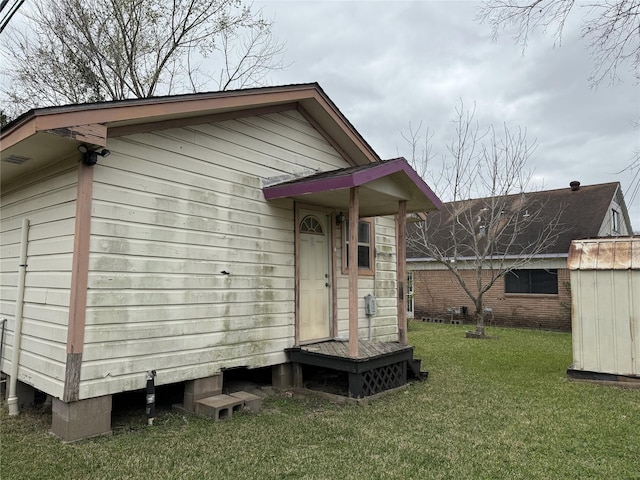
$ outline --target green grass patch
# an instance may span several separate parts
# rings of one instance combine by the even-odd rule
[[[219,422],[167,412],[161,414],[152,427],[146,427],[143,413],[128,425],[114,425],[114,435],[66,445],[48,434],[50,416],[32,411],[10,418],[2,408],[0,477],[22,479],[206,479],[210,478],[259,479],[640,479],[640,391],[569,382],[564,372],[572,360],[570,334],[495,328],[489,332],[498,339],[476,340],[463,338],[466,327],[416,323],[411,324],[410,341],[430,374],[427,382],[414,383],[406,390],[364,405],[335,405],[315,397],[299,398],[276,396],[266,399],[260,415],[236,414],[231,420]]]

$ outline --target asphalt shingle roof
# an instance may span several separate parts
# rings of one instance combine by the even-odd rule
[[[559,219],[559,236],[539,254],[567,254],[572,240],[597,236],[609,207],[619,188],[619,182],[601,184],[581,186],[575,191],[568,187],[560,189],[535,192],[525,194],[529,213],[535,213],[537,218],[517,236],[516,245],[526,245],[534,241],[544,224],[549,224],[557,215],[558,211],[562,209]],[[445,203],[440,211],[429,214],[425,223],[430,232],[429,239],[442,251],[451,247],[451,224],[462,211],[473,214],[473,218],[481,218],[483,209],[487,206],[487,197],[465,201]],[[509,212],[519,211],[522,194],[514,194],[505,198],[504,209]],[[431,256],[408,241],[407,258],[423,258]],[[460,243],[463,247],[457,251],[459,256],[476,256],[470,247],[464,248],[465,239]],[[419,225],[409,225],[409,236],[414,235]],[[512,248],[509,253],[517,253]],[[624,222],[622,212],[620,220]]]

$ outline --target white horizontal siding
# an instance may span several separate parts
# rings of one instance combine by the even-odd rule
[[[627,227],[621,206],[616,201],[616,196],[614,196],[606,212],[597,236],[622,236],[631,235],[633,232],[628,231]],[[613,211],[616,211],[618,215],[618,230],[614,230]]]
[[[80,390],[81,399],[145,386],[145,371],[155,369],[159,385],[206,376],[234,366],[262,367],[286,361],[284,349],[294,344],[294,228],[292,203],[280,202],[276,205],[266,202],[261,189],[264,178],[304,171],[336,169],[348,164],[297,111],[288,112],[121,137],[109,141],[110,156],[95,167],[85,341]]]
[[[262,302],[278,301],[285,302],[293,301],[293,294],[282,289],[276,290],[263,290],[255,291],[247,289],[232,288],[216,290],[189,290],[187,286],[179,289],[137,289],[133,288],[121,289],[93,289],[88,292],[87,303],[90,307],[102,307],[109,308],[113,305],[149,306],[171,304],[181,304],[185,305],[200,304],[209,304],[219,302],[227,304],[232,304],[248,302],[254,305],[254,314],[259,314]],[[233,280],[229,283],[233,286]]]
[[[27,178],[21,178],[4,188],[1,199],[0,244],[0,314],[8,319],[1,364],[3,372],[9,372],[11,368],[11,357],[13,352],[21,228],[23,218],[28,218],[30,222],[25,283],[20,361],[17,379],[56,397],[62,397],[64,385],[67,331],[75,217],[75,201],[77,189],[77,159],[67,159],[35,173]]]
[[[167,304],[157,305],[116,306],[109,308],[92,309],[87,313],[91,320],[91,326],[87,326],[87,331],[98,325],[118,325],[134,323],[165,321],[169,320],[190,322],[205,319],[224,317],[229,319],[237,325],[253,324],[253,314],[255,307],[251,304],[244,302],[240,302],[231,307],[229,303],[176,305]],[[261,309],[265,317],[263,324],[269,325],[272,318],[290,314],[288,303],[272,301],[270,302],[262,302]]]
[[[185,274],[209,274],[222,271],[229,266],[228,258],[214,259],[204,259],[190,258],[190,262],[185,262],[180,258],[159,257],[155,256],[144,257],[125,254],[110,254],[104,253],[99,256],[90,257],[89,269],[92,271],[161,273],[168,274],[180,273]],[[278,277],[290,277],[290,264],[284,265],[259,265],[242,258],[243,262],[234,262],[234,274],[243,276]]]
[[[181,355],[168,357],[163,354],[145,356],[144,362],[148,364],[157,365],[156,371],[161,375],[155,378],[165,384],[181,382],[186,378],[200,378],[210,376],[212,365],[224,364],[226,368],[242,367],[248,365],[275,365],[288,361],[284,350],[290,346],[290,342],[285,339],[277,339],[270,342],[272,353],[264,353],[260,351],[260,344],[255,342],[235,345],[220,345],[214,349],[192,350]],[[106,372],[106,376],[83,381],[81,391],[86,393],[90,392],[92,396],[100,396],[113,393],[114,384],[124,391],[144,388],[146,381],[140,379],[137,363],[132,363],[134,367],[131,373],[124,373],[120,374],[116,371],[112,373],[108,365],[101,361],[97,371]],[[117,376],[117,384],[112,381],[112,375]],[[128,364],[126,362],[118,361],[120,366]],[[168,359],[174,363],[166,363]]]
[[[230,236],[210,235],[209,244],[189,244],[180,242],[180,237],[187,239],[192,235],[196,241],[198,234],[190,235],[185,232],[175,238],[173,234],[164,241],[161,236],[153,240],[146,240],[128,239],[124,237],[104,237],[93,235],[91,241],[91,247],[93,251],[119,255],[200,260],[207,260],[211,258],[225,258],[227,262],[240,261],[248,262],[253,264],[266,263],[273,265],[291,265],[294,260],[289,258],[288,252],[281,251],[286,248],[282,243],[274,240],[247,239],[239,237],[233,238],[234,246],[229,246]],[[282,241],[293,240],[283,236]]]
[[[247,274],[234,279],[226,275],[196,274],[187,275],[142,273],[132,273],[117,272],[108,274],[104,273],[92,275],[89,285],[89,289],[97,290],[122,289],[154,290],[161,289],[178,289],[215,291],[220,290],[227,292],[240,292],[244,290],[281,290],[290,291],[294,286],[294,280],[289,278],[279,279],[270,277],[256,276]],[[234,288],[230,289],[231,284]]]

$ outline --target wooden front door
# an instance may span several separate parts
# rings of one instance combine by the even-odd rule
[[[299,325],[299,338],[301,342],[330,338],[330,295],[331,291],[330,252],[330,227],[329,216],[321,212],[301,211],[299,229],[300,241],[299,296],[300,300]]]

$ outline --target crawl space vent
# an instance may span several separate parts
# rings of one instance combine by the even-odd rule
[[[3,162],[18,165],[20,165],[30,159],[27,157],[18,156],[14,155],[12,155],[3,160]]]

